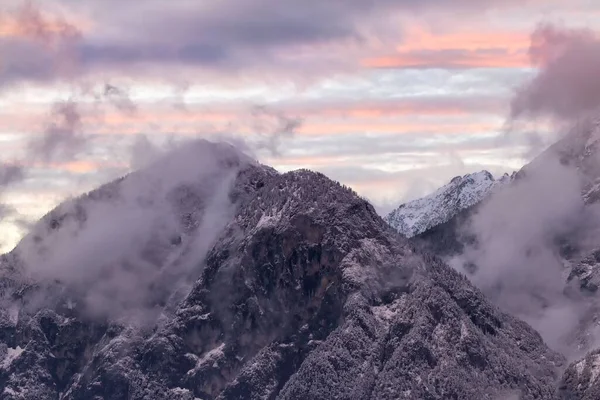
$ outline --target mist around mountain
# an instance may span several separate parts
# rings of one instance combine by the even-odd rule
[[[538,331],[549,346],[574,362],[566,371],[565,384],[570,394],[564,398],[596,398],[598,388],[597,353],[600,343],[598,290],[600,283],[600,211],[599,199],[600,154],[598,147],[600,123],[591,115],[570,126],[564,136],[517,172],[497,181],[486,171],[456,178],[430,195],[400,206],[385,218],[392,228],[407,236],[417,248],[437,255],[465,276],[486,295],[490,301],[504,311],[525,321]]]
[[[282,174],[261,164],[229,143],[190,142],[135,172],[58,206],[39,221],[12,252],[2,257],[0,334],[2,361],[0,376],[3,398],[12,399],[320,399],[339,398],[522,399],[585,398],[596,389],[596,306],[594,284],[596,215],[590,181],[580,178],[581,165],[594,153],[567,158],[558,149],[579,147],[560,142],[478,203],[457,213],[464,223],[454,225],[471,236],[470,242],[454,236],[461,250],[429,247],[423,235],[453,222],[453,218],[409,240],[376,214],[375,208],[350,189],[316,172],[301,170]],[[593,131],[572,137],[589,141]],[[570,396],[575,388],[585,394]]]
[[[40,221],[26,238],[2,260],[2,311],[0,329],[3,359],[0,375],[3,399],[328,399],[445,398],[488,399],[517,395],[524,399],[553,399],[565,359],[547,347],[533,328],[496,308],[462,275],[431,254],[420,250],[386,224],[371,205],[351,190],[319,173],[303,170],[280,174],[227,145],[202,141],[183,148],[134,173],[57,207]],[[194,159],[199,168],[189,168]]]
[[[531,161],[515,174],[508,184],[499,186],[497,190],[481,190],[479,196],[473,197],[462,193],[459,185],[448,184],[426,198],[401,206],[385,219],[396,229],[408,236],[417,248],[434,253],[467,277],[494,304],[504,311],[525,321],[538,331],[549,346],[562,354],[571,362],[560,384],[558,396],[564,399],[597,399],[600,395],[600,388],[597,350],[600,346],[598,302],[600,232],[599,185],[600,169],[598,141],[600,134],[600,92],[595,84],[589,84],[600,72],[598,38],[586,30],[563,30],[550,25],[541,25],[534,34],[530,53],[538,68],[537,74],[516,92],[511,104],[511,112],[506,122],[503,140],[510,141],[525,125],[542,121],[553,126],[557,134],[555,143],[544,149],[538,146],[544,141],[533,133],[528,154],[537,154]],[[474,200],[465,208],[461,197]],[[406,227],[412,224],[420,228],[413,232]],[[426,205],[427,212],[415,205]]]
[[[599,212],[598,125],[592,116],[600,106],[600,94],[597,90],[598,40],[586,31],[569,31],[543,26],[535,33],[531,51],[539,73],[515,95],[507,125],[507,141],[512,127],[536,117],[550,119],[565,135],[500,187],[486,172],[456,179],[427,200],[402,207],[395,218],[382,219],[370,203],[345,186],[317,172],[303,170],[281,173],[260,163],[233,144],[195,141],[141,163],[146,166],[80,197],[64,202],[35,224],[16,248],[0,258],[0,399],[50,400],[233,399],[545,399],[597,399],[600,392],[598,317]],[[43,138],[31,145],[32,156],[48,159],[76,151],[86,139],[79,134],[76,103],[58,104]],[[23,179],[24,171],[17,165],[2,165],[0,188]],[[406,210],[411,223],[392,226]],[[272,136],[262,144],[268,147],[274,143]]]

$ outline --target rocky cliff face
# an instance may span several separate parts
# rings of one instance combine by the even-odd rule
[[[562,358],[548,349],[534,330],[490,305],[468,280],[431,255],[422,254],[377,216],[372,206],[352,192],[322,175],[305,170],[282,174],[253,163],[236,163],[235,177],[227,192],[235,207],[223,225],[210,225],[218,231],[205,252],[193,252],[199,242],[182,237],[180,246],[189,250],[154,258],[160,272],[175,271],[183,260],[194,265],[186,270],[192,286],[166,287],[175,281],[140,280],[163,295],[144,299],[135,306],[156,311],[145,324],[132,324],[120,314],[89,313],[80,288],[71,280],[37,281],[23,272],[18,250],[4,258],[2,285],[3,308],[0,317],[0,399],[117,399],[392,399],[493,399],[518,392],[522,399],[552,399]],[[207,236],[206,212],[197,213],[197,231]],[[190,204],[206,202],[201,196]],[[90,227],[84,224],[76,236]]]
[[[600,398],[600,383],[598,379],[600,372],[600,351],[596,350],[589,353],[582,359],[570,365],[565,372],[559,388],[559,399],[564,400],[590,400]]]

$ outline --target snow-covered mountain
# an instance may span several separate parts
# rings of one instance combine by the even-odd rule
[[[480,202],[485,198],[497,187],[511,181],[513,175],[504,174],[500,179],[496,180],[489,171],[485,171],[455,177],[448,183],[427,196],[401,205],[390,213],[383,219],[400,233],[409,238],[420,234],[438,225],[448,221],[462,210],[469,208]]]
[[[245,158],[226,147],[209,145],[207,154],[213,154],[217,181],[202,173],[199,181],[165,187],[150,178],[158,169],[141,171],[136,179],[151,183],[153,196],[136,197],[133,208],[127,202],[126,177],[113,185],[109,196],[89,196],[51,212],[16,250],[2,259],[0,330],[0,399],[55,400],[333,399],[498,399],[518,394],[522,400],[554,399],[563,358],[548,348],[530,326],[498,310],[464,277],[430,254],[421,252],[384,222],[367,201],[321,174],[303,170],[281,174]],[[142,325],[114,310],[116,306],[150,314]],[[70,245],[79,249],[51,262],[55,249],[66,250]],[[159,243],[159,253],[148,259],[146,243]],[[99,203],[113,211],[125,207],[125,212],[95,214]],[[139,206],[145,210],[139,219],[125,218]],[[44,257],[23,257],[23,252],[41,251]],[[165,209],[179,217],[165,223]],[[232,208],[218,208],[230,199]],[[48,268],[60,273],[52,280]],[[78,279],[91,273],[95,279]],[[43,263],[32,270],[31,262]],[[115,246],[117,257],[109,252]]]

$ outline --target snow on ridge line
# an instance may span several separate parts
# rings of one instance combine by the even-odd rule
[[[478,172],[455,177],[448,183],[429,195],[419,199],[411,201],[401,205],[384,218],[387,223],[400,233],[409,238],[420,234],[435,226],[448,221],[460,211],[470,207],[480,202],[495,188],[505,184],[513,179],[514,175],[504,174],[498,181],[486,170]]]
[[[0,368],[1,368],[5,369],[9,367],[12,362],[16,359],[23,353],[24,349],[18,346],[15,348],[7,348],[7,352],[4,359],[0,364]]]

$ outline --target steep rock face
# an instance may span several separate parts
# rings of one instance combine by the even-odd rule
[[[476,204],[468,208],[458,211],[450,220],[434,226],[422,233],[412,238],[411,241],[417,247],[425,251],[431,252],[442,258],[450,257],[457,254],[461,254],[465,250],[466,246],[473,245],[476,239],[469,231],[465,228],[469,222],[470,218],[476,213],[485,200],[484,198],[481,202]]]
[[[503,315],[499,315],[466,280],[450,271],[436,259],[426,257],[424,267],[427,278],[414,276],[403,293],[372,302],[362,295],[353,295],[347,303],[347,315],[343,325],[331,335],[319,350],[309,356],[298,372],[284,388],[281,398],[332,398],[338,394],[338,398],[407,399],[445,399],[449,398],[474,399],[495,399],[516,389],[523,398],[554,398],[553,379],[556,373],[553,362],[547,363],[549,354],[538,346],[541,339],[526,325]],[[560,359],[550,354],[550,360],[556,362]]]
[[[510,181],[512,177],[506,174],[497,181],[487,170],[481,172],[455,177],[446,185],[427,196],[401,205],[385,217],[386,222],[400,233],[409,238],[423,233],[438,225],[442,224],[450,220],[461,211],[469,208],[479,203],[491,193],[493,189]]]
[[[558,398],[562,400],[594,400],[600,398],[600,383],[599,379],[600,373],[600,350],[596,350],[589,353],[583,359],[573,363],[568,367],[564,374],[560,384]]]
[[[600,249],[587,255],[576,262],[572,268],[568,277],[568,281],[577,280],[581,289],[589,293],[596,293],[600,285]]]
[[[257,171],[251,185],[241,172],[232,193],[245,193],[237,197],[237,208],[206,256],[196,260],[196,281],[181,301],[156,304],[163,312],[152,326],[133,327],[122,321],[92,319],[71,303],[71,295],[60,282],[41,292],[50,301],[39,302],[39,284],[19,284],[17,275],[4,276],[5,307],[0,317],[1,354],[5,354],[0,371],[1,398],[86,400],[149,399],[370,399],[402,398],[445,399],[491,399],[517,389],[523,399],[553,399],[556,371],[563,359],[546,348],[538,334],[525,324],[498,311],[467,280],[433,257],[419,254],[377,216],[373,207],[349,190],[314,172],[300,171],[279,175]]]

